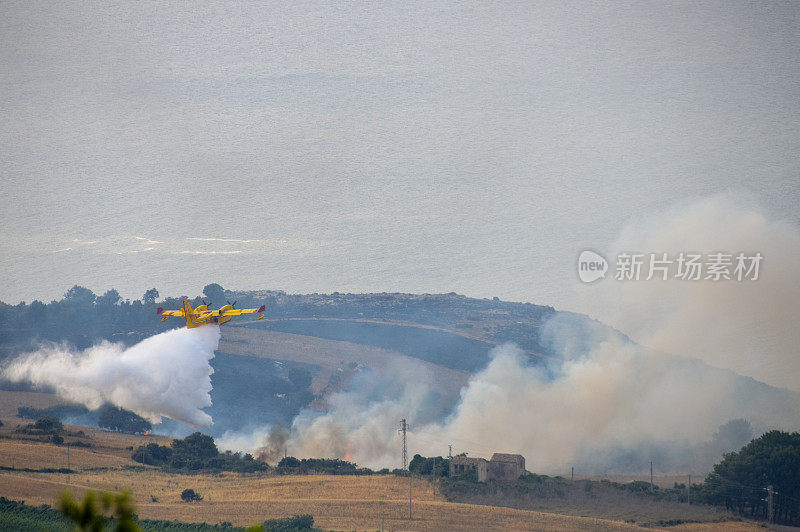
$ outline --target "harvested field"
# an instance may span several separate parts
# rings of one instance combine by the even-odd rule
[[[408,479],[391,476],[275,476],[227,474],[203,476],[175,475],[152,469],[141,471],[111,470],[73,474],[0,472],[0,495],[14,499],[23,499],[32,504],[51,504],[63,489],[70,489],[79,494],[88,489],[114,490],[131,488],[137,501],[137,512],[141,517],[212,523],[228,521],[238,525],[248,525],[270,518],[310,512],[318,525],[325,529],[346,530],[388,529],[406,530],[642,530],[637,526],[623,522],[479,505],[451,503],[433,495],[429,482],[415,479],[412,488],[412,520],[408,518]],[[704,524],[702,528],[679,528],[679,530],[727,530],[730,524],[737,530],[756,530],[756,526],[749,523]],[[186,488],[192,488],[203,496],[203,502],[183,503],[179,494]]]

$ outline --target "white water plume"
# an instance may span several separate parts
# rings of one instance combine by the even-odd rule
[[[211,325],[192,329],[183,328],[175,329],[150,337],[129,348],[117,343],[104,342],[77,353],[63,346],[50,346],[14,359],[2,372],[4,378],[18,382],[26,381],[35,385],[53,388],[60,397],[94,409],[107,402],[132,411],[154,423],[159,423],[163,416],[199,427],[212,425],[212,418],[201,409],[211,405],[211,361],[220,338],[219,326]]]

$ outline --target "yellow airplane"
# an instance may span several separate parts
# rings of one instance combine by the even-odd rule
[[[166,321],[169,316],[182,317],[186,319],[187,328],[193,328],[210,324],[222,324],[230,321],[232,316],[236,316],[244,314],[258,313],[258,320],[263,319],[263,313],[265,309],[264,305],[257,309],[234,309],[235,302],[232,304],[223,305],[219,310],[208,310],[208,305],[205,303],[193,309],[188,299],[183,300],[183,309],[177,310],[165,310],[159,306],[156,313],[163,316],[162,321]]]

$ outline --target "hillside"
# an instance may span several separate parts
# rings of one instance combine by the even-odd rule
[[[469,378],[489,364],[491,348],[508,341],[523,347],[527,365],[543,368],[542,376],[557,377],[564,357],[585,357],[601,342],[612,337],[630,343],[624,335],[588,317],[534,304],[470,298],[455,294],[288,294],[278,291],[226,291],[219,288],[208,302],[237,301],[237,307],[267,305],[264,320],[243,317],[221,327],[222,338],[212,362],[212,406],[206,409],[215,422],[208,432],[218,437],[229,431],[250,432],[255,428],[281,423],[288,426],[305,407],[320,411],[327,409],[330,395],[345,389],[355,378],[367,376],[389,379],[397,383],[413,382],[420,373],[425,375],[436,395],[426,411],[427,421],[441,420],[453,411]],[[114,301],[111,291],[99,297],[83,287],[73,287],[60,302],[0,305],[0,346],[7,357],[36,348],[44,342],[63,342],[77,347],[94,345],[105,339],[130,345],[146,337],[183,325],[178,318],[161,322],[155,313],[157,307],[176,308],[182,298],[157,299],[151,290],[142,301]],[[690,360],[675,358],[670,361],[676,378],[685,373],[709,382],[725,382],[731,397],[748,398],[738,413],[720,417],[715,427],[735,417],[745,417],[764,426],[795,416],[796,394]],[[710,465],[709,459],[695,460],[698,451],[679,441],[645,443],[634,450],[622,446],[599,458],[605,462],[595,464],[591,455],[580,458],[587,471],[623,473],[641,472],[654,455],[665,471],[702,471]],[[156,432],[186,435],[193,431],[191,427],[166,419]],[[0,382],[0,390],[33,390],[25,383]],[[684,458],[676,462],[666,450],[677,448]]]

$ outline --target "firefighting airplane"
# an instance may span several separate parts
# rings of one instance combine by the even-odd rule
[[[228,303],[217,310],[208,310],[208,305],[205,303],[193,309],[188,299],[183,300],[183,309],[177,310],[165,310],[159,306],[156,313],[163,316],[162,321],[166,321],[169,316],[182,317],[186,319],[187,328],[195,328],[203,325],[214,324],[222,324],[230,321],[232,316],[236,316],[244,314],[258,313],[258,320],[263,319],[263,313],[265,309],[264,305],[257,309],[234,309],[235,300],[233,304]]]

